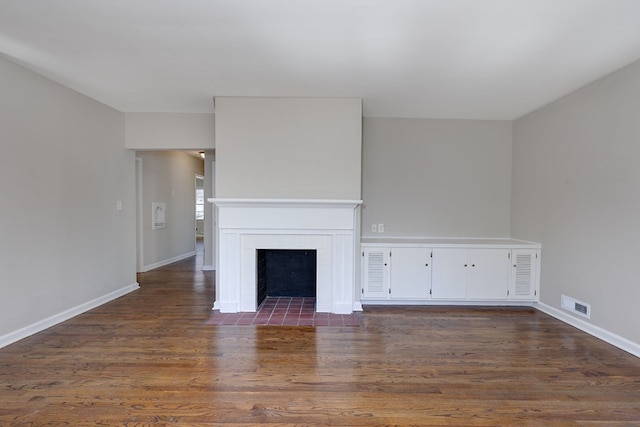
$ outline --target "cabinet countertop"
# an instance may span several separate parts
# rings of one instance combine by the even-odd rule
[[[475,247],[479,248],[490,247],[529,248],[533,249],[542,247],[539,243],[520,240],[507,238],[423,238],[387,237],[381,238],[363,237],[361,240],[361,245],[375,247]]]

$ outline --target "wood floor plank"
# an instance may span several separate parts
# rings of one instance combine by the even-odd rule
[[[402,425],[453,426],[640,426],[640,360],[531,308],[433,307],[368,307],[361,315],[361,327],[214,326],[208,324],[214,293],[214,273],[200,271],[197,256],[138,276],[140,290],[0,350],[0,426],[118,425],[217,426],[241,425],[294,426],[316,425],[365,426]]]

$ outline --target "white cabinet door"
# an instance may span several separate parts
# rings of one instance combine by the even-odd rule
[[[432,268],[432,299],[465,299],[467,296],[467,261],[468,249],[441,248],[439,249],[433,249]]]
[[[514,300],[535,300],[538,298],[537,285],[537,261],[538,251],[530,249],[513,249],[511,256],[511,273],[509,289],[509,299]]]
[[[391,248],[391,265],[390,296],[394,299],[428,299],[431,286],[431,249],[417,247],[415,248]]]
[[[390,272],[389,260],[390,250],[378,248],[363,248],[363,274],[362,297],[370,299],[385,299],[389,298],[389,270]]]
[[[470,249],[468,260],[468,277],[467,298],[474,300],[506,300],[508,296],[510,251],[509,249]]]

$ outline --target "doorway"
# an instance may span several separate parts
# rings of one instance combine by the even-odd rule
[[[143,237],[144,239],[143,224],[143,186],[142,163],[142,159],[136,156],[135,161],[136,196],[136,228],[137,232],[136,245],[136,272],[142,272],[144,269],[144,244]]]
[[[201,255],[204,251],[205,221],[205,177],[201,175],[195,175],[195,213],[196,229],[195,233],[196,243],[196,252]]]
[[[174,150],[151,150],[147,151],[136,151],[136,162],[137,252],[137,272],[143,272],[169,264],[204,252],[205,226],[203,204],[206,200],[204,191],[205,183],[204,159],[197,153]],[[157,226],[157,206],[162,206],[163,217],[162,226]],[[196,213],[196,187],[201,196],[198,202],[200,212]],[[196,216],[203,219],[197,221]]]

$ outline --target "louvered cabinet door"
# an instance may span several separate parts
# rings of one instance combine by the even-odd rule
[[[363,272],[362,297],[366,299],[389,299],[390,268],[390,262],[389,249],[373,248],[363,248]]]
[[[538,300],[538,284],[537,273],[538,251],[529,249],[513,249],[511,256],[511,272],[509,292],[509,299],[514,300]]]

